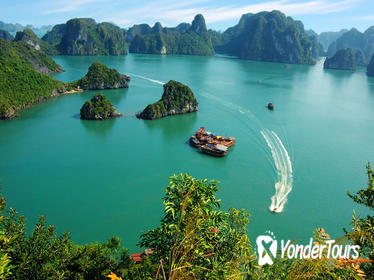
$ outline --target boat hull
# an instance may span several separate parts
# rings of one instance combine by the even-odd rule
[[[205,147],[207,146],[203,146],[199,149],[201,149],[201,153],[202,152],[209,155],[217,157],[223,157],[228,153],[226,152],[228,151],[224,152],[213,150],[212,149]]]

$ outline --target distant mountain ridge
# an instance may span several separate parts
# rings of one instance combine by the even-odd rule
[[[180,54],[203,55],[211,55],[215,54],[209,33],[206,26],[204,17],[200,14],[195,16],[192,24],[182,23],[174,28],[164,28],[158,21],[152,28],[148,25],[144,24],[140,25],[135,25],[126,32],[126,40],[131,42],[129,50],[132,53],[164,54]]]
[[[343,34],[328,47],[327,56],[331,57],[338,51],[346,48],[350,48],[354,51],[357,61],[358,65],[362,66],[367,65],[367,63],[370,59],[374,53],[374,26],[372,26],[362,33],[354,28],[351,29]]]
[[[21,31],[28,28],[28,29],[32,29],[34,33],[36,33],[38,37],[41,37],[42,36],[48,31],[52,28],[52,25],[44,25],[38,28],[33,26],[34,25],[29,24],[25,26],[22,25],[18,23],[14,24],[10,23],[5,23],[1,21],[0,22],[0,29],[3,30],[7,31],[13,35],[15,35],[16,32]]]
[[[341,30],[336,32],[332,31],[326,32],[322,32],[318,35],[318,39],[320,43],[327,52],[329,45],[335,41],[345,33],[349,31],[348,29],[341,29]]]

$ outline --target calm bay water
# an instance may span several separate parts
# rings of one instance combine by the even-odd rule
[[[248,230],[252,239],[266,230],[272,230],[278,238],[307,240],[315,227],[324,227],[334,238],[343,235],[342,227],[348,227],[353,207],[365,214],[364,210],[354,205],[345,193],[346,188],[353,192],[366,185],[365,162],[374,161],[374,80],[366,76],[363,68],[354,73],[342,71],[323,71],[322,60],[316,66],[292,65],[288,69],[282,64],[254,62],[220,56],[210,57],[139,55],[130,55],[121,57],[55,57],[56,61],[66,69],[65,73],[54,74],[55,78],[65,81],[75,80],[84,75],[92,62],[97,60],[132,76],[129,89],[93,91],[53,99],[23,111],[19,119],[0,122],[0,174],[2,190],[10,205],[26,216],[30,228],[35,224],[39,215],[46,215],[48,223],[55,224],[60,232],[69,231],[74,241],[81,243],[86,242],[102,241],[114,235],[121,236],[123,245],[135,250],[140,232],[158,226],[163,211],[162,198],[170,176],[176,173],[188,173],[196,177],[220,180],[218,197],[222,199],[223,207],[245,208],[252,216]],[[162,83],[172,79],[185,83],[191,87],[199,102],[199,112],[152,121],[137,120],[134,114],[162,96]],[[283,212],[279,214],[270,213],[269,208],[278,177],[272,153],[260,131],[274,131],[284,146],[292,164],[293,185]],[[226,158],[214,158],[201,154],[187,144],[188,139],[201,125],[220,135],[236,137],[237,142]],[[125,117],[101,122],[83,121],[79,119],[79,110],[83,103],[97,93],[103,93]],[[272,113],[265,107],[269,101],[276,105]]]

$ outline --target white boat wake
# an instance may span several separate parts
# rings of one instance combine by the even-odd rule
[[[135,74],[131,73],[128,74],[131,76],[133,76],[141,79],[148,80],[148,81],[162,85],[166,84],[165,83],[161,81],[152,79],[150,78]]]
[[[275,184],[275,193],[271,199],[270,211],[277,212],[277,213],[282,212],[285,204],[286,204],[288,195],[291,191],[293,186],[293,173],[291,161],[289,155],[282,142],[276,133],[267,129],[263,129],[261,133],[270,149],[274,160],[275,167],[277,171],[277,181]]]
[[[277,181],[275,184],[275,193],[271,198],[271,204],[269,208],[270,211],[278,213],[282,212],[287,201],[288,194],[291,192],[293,185],[293,171],[290,157],[284,145],[277,134],[273,131],[268,129],[260,129],[260,132],[265,140],[271,152],[277,174]],[[227,108],[233,111],[238,111],[241,115],[245,116],[256,124],[260,128],[262,127],[261,123],[255,115],[250,110],[242,108],[242,107],[205,92],[199,94],[207,98],[215,100]],[[134,74],[129,74],[131,75],[155,83],[163,85],[165,84],[164,82]],[[253,129],[253,127],[251,128],[247,125],[248,128]]]

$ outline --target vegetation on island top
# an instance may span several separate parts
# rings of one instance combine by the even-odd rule
[[[91,90],[99,89],[116,88],[128,88],[128,83],[130,80],[130,76],[120,74],[116,69],[112,69],[101,63],[97,61],[91,64],[89,68],[88,73],[81,79],[71,83],[69,83],[69,87],[73,87],[74,88],[79,87],[80,89]]]
[[[57,55],[58,53],[56,49],[52,46],[46,42],[37,37],[35,33],[30,29],[27,28],[22,31],[18,31],[16,34],[14,41],[21,41],[27,43],[32,46],[37,50],[40,50],[49,55]]]
[[[53,94],[63,90],[63,83],[36,71],[33,66],[34,61],[39,65],[47,65],[47,67],[56,68],[56,64],[47,56],[35,50],[30,46],[22,42],[11,42],[0,39],[0,76],[2,77],[0,80],[0,118],[4,119],[14,117],[16,110],[21,109],[30,104],[36,103],[49,97]]]
[[[121,115],[116,112],[116,110],[112,104],[109,100],[107,100],[105,96],[101,94],[97,94],[90,100],[85,102],[83,106],[81,107],[80,111],[80,115],[81,119],[90,120],[104,120],[115,117],[119,116]]]
[[[105,23],[107,22],[97,24],[94,19],[88,18],[75,18],[68,21],[64,24],[55,25],[52,30],[46,33],[42,38],[43,42],[49,45],[51,49],[46,52],[50,54],[77,55],[120,55],[127,54],[125,37],[122,30],[118,27],[110,23]]]
[[[215,32],[210,32],[213,37],[214,47],[217,52],[225,53],[236,56],[240,58],[262,61],[303,64],[314,64],[319,56],[320,50],[317,38],[310,36],[305,32],[302,21],[296,21],[279,11],[274,11],[270,12],[262,12],[255,14],[243,14],[238,24],[228,29],[223,33]]]
[[[355,70],[356,68],[356,60],[355,55],[352,49],[348,48],[349,49],[342,49],[337,51],[335,55],[331,57],[326,59],[324,63],[324,68],[327,69],[349,70]]]
[[[0,198],[0,279],[118,279],[142,280],[147,279],[310,279],[374,279],[374,266],[372,260],[374,256],[374,218],[371,214],[364,218],[354,216],[351,223],[352,228],[346,234],[350,241],[361,246],[361,257],[357,259],[334,259],[326,257],[326,252],[322,253],[322,258],[304,260],[300,259],[276,258],[273,265],[258,266],[254,250],[246,232],[250,217],[245,211],[231,208],[226,212],[220,209],[221,202],[215,197],[218,190],[217,181],[199,180],[187,175],[171,176],[169,186],[165,189],[164,206],[164,213],[159,226],[144,233],[140,238],[140,245],[147,248],[152,248],[152,253],[144,254],[137,263],[129,255],[129,251],[121,247],[118,237],[113,237],[106,242],[82,245],[78,245],[71,241],[68,233],[58,236],[54,226],[47,226],[45,220],[42,216],[31,235],[26,234],[25,219],[12,208],[8,209],[4,198]],[[367,172],[369,181],[367,187],[359,191],[354,195],[348,194],[355,202],[374,210],[374,173],[368,163]],[[323,230],[316,230],[314,234],[314,243],[324,244],[329,237]]]
[[[151,120],[177,114],[183,114],[197,111],[198,107],[198,103],[191,89],[187,86],[177,81],[171,80],[163,86],[164,91],[162,97],[159,101],[149,105],[140,113],[136,116],[140,118]]]

